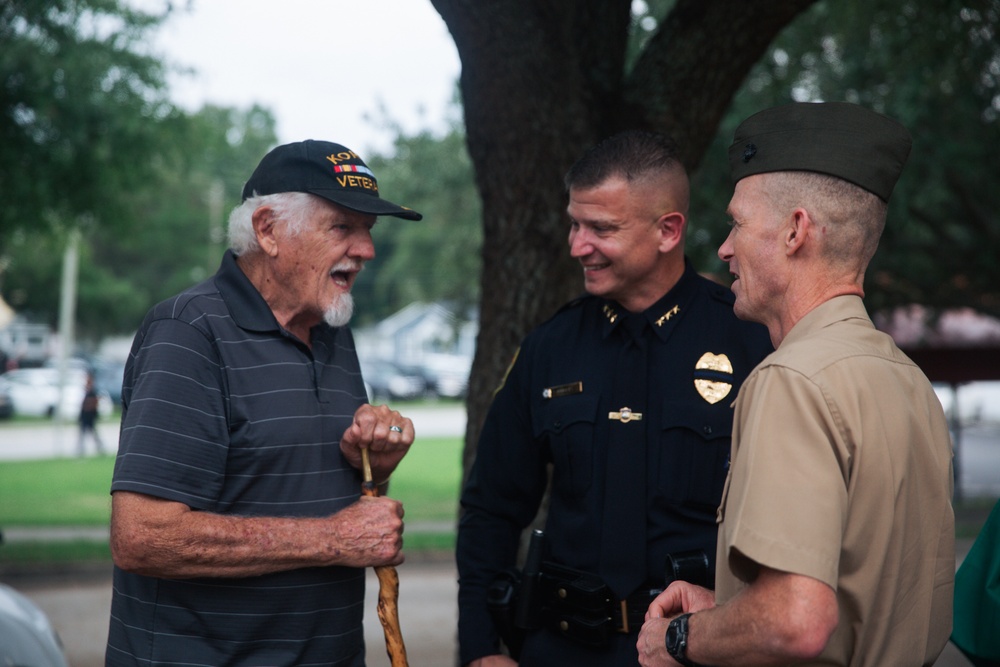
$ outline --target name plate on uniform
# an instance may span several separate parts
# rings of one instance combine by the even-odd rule
[[[575,382],[546,388],[542,391],[543,398],[548,399],[571,395],[583,393],[583,385],[582,381]]]

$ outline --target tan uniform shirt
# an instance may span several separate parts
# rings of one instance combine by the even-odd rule
[[[926,377],[895,345],[890,337],[874,328],[859,297],[843,295],[821,305],[798,322],[778,348],[747,379],[736,401],[730,473],[719,512],[717,603],[724,603],[754,578],[758,565],[813,577],[835,589],[839,606],[839,624],[816,665],[928,665],[938,656],[950,635],[955,561],[952,498],[952,446],[943,410]]]

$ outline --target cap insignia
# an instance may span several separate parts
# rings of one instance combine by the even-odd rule
[[[353,151],[345,150],[346,151],[336,152],[326,156],[326,159],[336,165],[343,161],[352,160],[360,160],[360,156]]]
[[[367,174],[373,178],[375,177],[373,172],[365,166],[359,165],[348,164],[344,165],[334,165],[334,172],[355,172]]]
[[[757,151],[757,147],[752,143],[748,143],[745,147],[742,158],[743,162],[747,163],[755,156]]]

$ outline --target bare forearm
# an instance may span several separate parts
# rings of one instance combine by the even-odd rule
[[[393,501],[366,499],[330,517],[317,518],[245,517],[226,516],[189,510],[182,505],[119,492],[115,494],[112,525],[112,549],[116,564],[124,569],[146,575],[167,578],[218,577],[244,577],[311,566],[396,564],[399,560],[401,519],[389,517]],[[377,508],[373,503],[388,503]]]
[[[700,664],[757,666],[786,664],[814,658],[822,651],[837,622],[837,604],[834,592],[824,584],[808,577],[765,571],[759,576],[757,582],[728,603],[694,614],[689,621],[688,657]]]
[[[696,663],[720,666],[740,666],[783,665],[813,658],[823,650],[837,623],[838,613],[836,595],[828,585],[806,576],[784,573],[762,568],[755,582],[724,604],[715,607],[713,598],[701,589],[684,584],[672,584],[651,606],[637,643],[642,667],[676,664],[667,654],[664,640],[669,619],[681,612],[693,612],[688,621],[687,657]]]
[[[689,621],[689,641],[687,656],[699,664],[724,665],[742,665],[753,667],[767,665],[786,664],[793,657],[784,653],[782,643],[772,633],[771,629],[754,614],[734,613],[738,611],[732,604],[694,614]]]

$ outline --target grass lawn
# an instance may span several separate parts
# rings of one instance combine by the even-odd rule
[[[106,456],[81,459],[65,458],[34,461],[5,461],[0,464],[0,529],[27,526],[106,526],[111,512],[109,489],[115,458]],[[454,544],[454,528],[461,475],[461,454],[462,442],[460,438],[419,438],[392,478],[389,495],[403,502],[409,527],[405,537],[406,551],[452,550]],[[77,540],[45,542],[17,542],[0,546],[0,563],[106,559],[109,555],[107,544]],[[991,498],[970,498],[956,506],[956,533],[959,538],[974,539],[997,499]]]
[[[0,528],[39,526],[106,526],[110,516],[110,485],[114,462],[113,455],[81,459],[63,458],[32,461],[7,461],[0,463]],[[406,549],[411,550],[451,549],[454,544],[454,528],[461,475],[461,454],[462,442],[460,438],[419,438],[392,477],[389,495],[404,503],[407,523],[436,522],[440,529],[411,531],[406,534]],[[8,543],[0,548],[0,562],[103,558],[108,556],[107,545],[73,541],[56,543]]]

